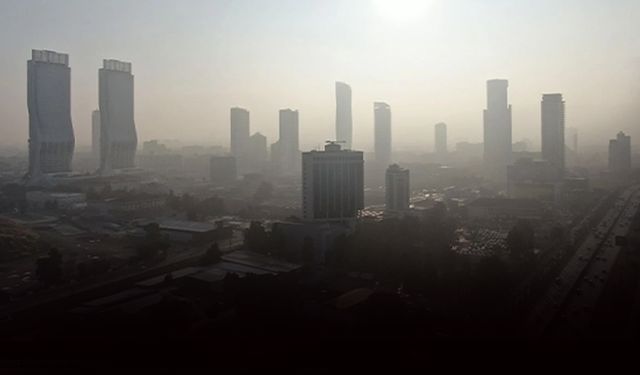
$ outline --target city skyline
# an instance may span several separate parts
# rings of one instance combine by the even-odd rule
[[[601,5],[588,1],[579,15],[572,15],[573,32],[556,30],[562,37],[556,47],[541,47],[518,58],[514,49],[517,41],[528,44],[536,42],[535,31],[554,19],[550,16],[515,29],[520,32],[507,38],[483,21],[473,21],[468,27],[479,31],[483,38],[501,37],[506,44],[501,47],[475,40],[464,30],[454,30],[437,44],[434,40],[438,32],[420,25],[425,19],[437,24],[462,25],[472,10],[487,14],[493,11],[507,24],[530,17],[524,13],[548,14],[550,2],[522,6],[509,21],[505,17],[513,9],[504,4],[475,5],[467,2],[452,4],[437,2],[420,17],[406,25],[381,15],[374,2],[333,3],[308,2],[285,10],[278,18],[293,20],[291,27],[310,37],[310,47],[321,47],[318,52],[311,52],[296,43],[284,49],[284,55],[271,62],[259,59],[267,47],[250,49],[258,41],[287,41],[290,37],[272,21],[254,15],[251,19],[242,17],[243,1],[232,4],[193,2],[193,7],[205,16],[220,13],[228,15],[217,27],[186,43],[191,31],[208,31],[208,26],[199,17],[190,28],[180,22],[186,15],[179,12],[174,24],[181,32],[167,38],[167,46],[150,53],[138,51],[140,45],[165,36],[162,32],[124,40],[120,43],[100,43],[108,34],[109,25],[118,20],[132,36],[142,36],[136,26],[144,4],[131,6],[131,14],[119,17],[117,1],[107,5],[88,5],[72,1],[59,4],[59,9],[48,3],[25,1],[18,4],[2,4],[4,34],[14,38],[7,41],[6,58],[0,63],[7,86],[0,99],[0,109],[6,116],[0,127],[4,134],[3,143],[26,146],[26,127],[24,61],[30,47],[66,51],[73,67],[72,92],[72,117],[78,145],[89,145],[91,138],[90,112],[97,106],[97,84],[95,70],[103,56],[112,56],[131,61],[136,65],[136,124],[140,132],[140,140],[170,138],[224,145],[229,136],[225,119],[228,108],[237,104],[251,109],[256,125],[255,129],[273,140],[277,132],[277,108],[295,107],[304,115],[305,123],[300,133],[302,150],[317,147],[325,139],[333,139],[333,83],[337,80],[348,82],[353,89],[353,148],[370,150],[373,144],[371,103],[383,96],[394,108],[394,148],[429,151],[433,135],[429,123],[448,122],[451,144],[461,141],[478,142],[482,135],[483,82],[494,77],[505,77],[511,82],[510,98],[513,105],[513,139],[530,138],[539,146],[538,97],[543,92],[561,91],[571,104],[566,125],[580,129],[582,144],[593,144],[607,136],[607,127],[613,125],[635,138],[637,126],[630,117],[638,111],[632,104],[638,100],[638,57],[633,48],[610,48],[611,36],[623,36],[617,43],[633,46],[638,41],[631,37],[624,37],[640,7],[628,0],[599,13]],[[577,34],[589,32],[588,21],[611,22],[611,28],[601,36],[593,36],[590,47],[604,57],[584,56],[584,46]],[[312,12],[329,13],[337,9],[343,12],[333,31],[323,32]],[[388,66],[369,59],[373,51],[368,48],[375,39],[392,43],[378,52],[398,60]],[[82,21],[97,11],[105,15],[95,20],[96,29],[90,38],[79,40],[76,35],[85,27]],[[338,52],[327,65],[310,62],[330,46],[322,41],[325,35]],[[443,60],[461,61],[470,55],[479,68],[472,72],[457,63],[445,69]],[[268,32],[263,36],[239,31],[236,23],[264,26]],[[206,45],[203,53],[217,61],[210,67],[193,58],[193,52]],[[573,58],[580,59],[579,69],[572,71],[578,60],[556,58],[555,48],[576,51]],[[23,34],[16,31],[27,15],[34,18],[36,29]],[[412,58],[421,63],[428,52],[441,53],[434,63],[424,64],[418,71]],[[425,51],[413,52],[403,42],[406,38],[412,42],[426,40]],[[356,31],[340,22],[350,16],[365,31]],[[66,12],[78,16],[62,26],[55,20]],[[168,12],[161,5],[151,12],[160,20],[168,18]],[[288,75],[295,84],[276,87],[273,83]],[[281,58],[293,55],[303,59],[298,63],[281,64]],[[275,5],[266,3],[258,6],[272,14]],[[139,27],[153,30],[153,23],[144,20]],[[551,63],[560,63],[551,75],[546,69]],[[576,2],[566,2],[561,8],[574,9]],[[234,64],[240,56],[252,63]],[[171,84],[172,90],[162,90],[163,84]],[[442,76],[426,85],[433,75]],[[592,79],[581,80],[586,71]],[[151,57],[162,52],[163,59]],[[547,57],[541,62],[538,53]]]

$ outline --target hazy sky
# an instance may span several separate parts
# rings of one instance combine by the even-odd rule
[[[300,110],[300,137],[303,150],[335,137],[334,81],[341,80],[353,86],[354,147],[369,149],[373,142],[373,101],[385,101],[392,106],[394,147],[432,150],[434,124],[441,121],[448,123],[450,144],[462,140],[477,142],[482,140],[482,111],[485,106],[485,80],[493,78],[510,79],[510,100],[513,106],[514,141],[526,137],[539,144],[541,93],[562,92],[567,103],[567,126],[579,128],[583,143],[605,142],[621,129],[640,139],[640,1],[636,0],[316,0],[180,0],[0,0],[0,144],[26,144],[28,123],[26,100],[26,64],[32,48],[69,53],[72,72],[72,116],[78,146],[90,143],[90,112],[97,107],[97,71],[104,57],[132,61],[136,92],[136,122],[140,141],[158,138],[228,146],[229,106],[243,106],[251,111],[252,132],[261,131],[273,143],[277,134],[278,109],[290,107]]]

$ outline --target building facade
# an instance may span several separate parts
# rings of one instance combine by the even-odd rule
[[[91,121],[92,127],[92,154],[95,159],[99,159],[100,155],[100,111],[95,109],[92,113]]]
[[[499,180],[504,180],[506,177],[506,167],[511,163],[512,155],[512,108],[508,101],[508,81],[497,79],[487,81],[487,108],[484,112],[484,161],[485,167],[490,176],[494,177]]]
[[[299,175],[300,161],[299,136],[299,115],[297,110],[284,109],[279,111],[279,138],[277,142],[272,145],[272,162],[275,170],[278,174],[285,175]]]
[[[438,161],[442,162],[446,160],[448,152],[447,143],[447,125],[444,123],[439,123],[434,126],[434,138],[435,142],[434,149],[435,154]]]
[[[250,113],[248,110],[241,108],[235,107],[230,109],[230,151],[232,156],[236,157],[237,160],[244,159],[248,151],[250,132]]]
[[[544,94],[541,104],[541,130],[542,158],[550,163],[556,169],[557,177],[559,180],[564,176],[566,147],[565,144],[565,103],[561,94]]]
[[[344,149],[351,149],[352,145],[352,129],[353,125],[352,120],[352,94],[351,87],[345,83],[341,82],[336,82],[336,140],[340,142],[344,142]]]
[[[133,168],[135,164],[135,158],[137,147],[137,135],[134,117],[134,77],[131,72],[131,63],[114,60],[103,60],[103,67],[99,71],[99,100],[100,122],[100,171],[104,174],[109,174],[115,169]]]
[[[410,174],[408,169],[402,168],[396,164],[395,164],[388,167],[386,171],[385,196],[385,209],[389,212],[402,212],[408,210],[410,205]]]
[[[32,50],[32,56],[27,65],[27,100],[29,116],[29,165],[28,178],[32,181],[39,179],[43,174],[65,172],[71,171],[71,166],[75,145],[75,140],[71,117],[70,104],[70,72],[68,55],[51,51],[39,50]]]
[[[624,132],[618,132],[616,139],[610,140],[609,147],[609,171],[617,174],[628,173],[631,169],[631,137],[624,134]]]
[[[338,221],[356,218],[358,212],[364,208],[364,165],[363,152],[358,151],[342,150],[340,145],[334,142],[330,142],[325,147],[324,151],[312,151],[303,153],[302,159],[303,189],[303,219],[310,221]]]
[[[374,105],[374,148],[376,164],[385,168],[391,163],[392,157],[392,133],[391,112],[390,107],[388,104],[381,102],[376,102]]]

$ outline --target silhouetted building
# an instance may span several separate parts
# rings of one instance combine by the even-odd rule
[[[504,180],[506,173],[506,167],[510,164],[512,156],[512,109],[508,102],[508,81],[496,79],[487,81],[487,108],[484,112],[484,160],[485,166],[490,175],[500,180]]]
[[[258,132],[252,135],[249,140],[248,152],[249,166],[249,170],[252,172],[262,171],[265,167],[268,160],[267,141],[267,137]]]
[[[237,178],[237,170],[236,161],[235,157],[231,156],[212,156],[210,159],[210,178],[212,182],[220,183],[223,184],[235,182]]]
[[[615,139],[610,140],[609,145],[609,169],[611,172],[621,174],[630,172],[631,166],[631,138],[620,131]]]
[[[99,95],[100,125],[101,131],[100,135],[101,151],[100,169],[102,174],[109,174],[114,169],[134,168],[137,145],[137,134],[134,119],[134,77],[131,73],[131,63],[114,60],[103,60],[103,67],[99,71]]]
[[[250,114],[248,110],[241,108],[235,107],[230,109],[230,151],[232,156],[233,156],[242,164],[248,153],[250,134]]]
[[[336,82],[336,137],[337,141],[344,142],[344,149],[351,149],[352,145],[352,94],[350,86],[342,82]]]
[[[448,153],[447,144],[447,125],[444,123],[437,123],[434,128],[434,133],[435,145],[434,149],[437,159],[441,162],[445,161]]]
[[[541,106],[541,131],[542,153],[542,158],[550,163],[556,170],[558,180],[562,179],[565,169],[565,103],[561,94],[544,94]]]
[[[70,111],[70,70],[68,62],[68,55],[46,50],[32,50],[32,59],[28,61],[27,80],[27,88],[29,119],[29,168],[28,177],[31,182],[37,181],[44,173],[70,172],[75,144],[75,140]]]
[[[555,165],[546,160],[535,160],[522,158],[507,168],[507,194],[509,198],[525,198],[538,199],[546,201],[555,201],[559,196],[562,187],[561,180],[558,179],[558,170]]]
[[[274,167],[277,173],[284,175],[299,175],[300,160],[299,139],[299,117],[298,110],[284,109],[279,111],[279,139],[276,143],[272,144],[271,154]]]
[[[483,220],[508,219],[525,219],[538,220],[543,218],[545,214],[544,204],[534,199],[516,199],[494,198],[479,198],[467,204],[467,214],[470,219]]]
[[[92,153],[94,158],[99,159],[100,155],[100,111],[95,109],[92,113],[91,121],[92,127]]]
[[[388,167],[386,171],[385,208],[389,212],[401,212],[409,209],[410,201],[410,177],[409,170],[402,168],[396,164],[395,164]]]
[[[387,103],[377,102],[374,105],[374,147],[376,164],[379,166],[388,166],[391,161],[392,144],[391,117],[391,112],[390,107]]]
[[[324,151],[312,151],[303,153],[303,219],[308,220],[339,220],[356,218],[359,210],[364,208],[364,167],[363,153],[359,151],[342,150],[339,144],[332,142],[326,145]]]

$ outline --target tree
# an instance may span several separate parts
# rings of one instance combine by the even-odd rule
[[[215,264],[221,261],[222,254],[217,243],[218,242],[214,242],[207,250],[201,260],[201,265],[205,266]]]
[[[47,257],[38,258],[36,265],[36,277],[42,282],[46,284],[52,284],[60,282],[62,278],[62,256],[56,248],[53,248],[49,250]]]

